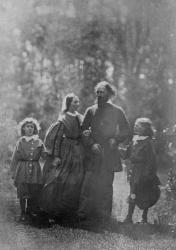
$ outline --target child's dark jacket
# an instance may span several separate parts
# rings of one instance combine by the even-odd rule
[[[148,208],[152,206],[156,203],[159,198],[160,194],[160,190],[158,185],[160,185],[160,181],[157,175],[156,176],[157,168],[156,157],[153,142],[153,140],[148,137],[138,137],[138,139],[132,141],[127,151],[127,156],[130,160],[130,165],[128,171],[128,179],[130,183],[130,193],[134,193],[136,196],[136,200],[135,198],[136,203],[141,209]]]
[[[153,140],[148,137],[146,137],[142,139],[141,140],[139,136],[139,139],[133,140],[130,145],[128,149],[128,154],[130,159],[130,163],[129,176],[130,181],[136,184],[142,181],[152,180],[156,179],[156,175],[157,167],[155,149],[154,150]]]

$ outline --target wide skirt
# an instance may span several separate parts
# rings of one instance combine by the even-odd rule
[[[69,139],[65,138],[62,144],[61,156],[62,162],[57,168],[52,166],[52,157],[47,161],[44,167],[44,172],[47,174],[44,174],[45,181],[41,196],[40,205],[42,210],[46,212],[51,216],[58,217],[63,215],[72,214],[76,213],[78,207],[81,188],[84,176],[83,161],[83,150],[81,145],[76,141],[70,141]]]

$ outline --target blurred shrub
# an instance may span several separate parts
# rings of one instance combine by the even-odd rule
[[[0,112],[0,139],[1,137],[0,144],[0,160],[7,161],[5,160],[9,159],[9,155],[10,155],[16,142],[17,136],[17,125],[16,121],[13,120],[13,113],[8,110],[5,110]]]
[[[17,125],[16,121],[13,120],[13,113],[8,110],[4,109],[5,110],[0,110],[0,158],[0,162],[1,166],[0,171],[0,190],[5,189],[10,189],[12,185],[11,181],[10,180],[10,161],[13,150],[14,147],[17,139]]]
[[[154,208],[154,209],[157,213],[158,217],[158,222],[161,224],[170,224],[176,226],[176,126],[171,126],[173,127],[166,128],[159,136],[159,147],[162,146],[162,150],[160,147],[159,150],[159,157],[161,157],[160,162],[162,164],[163,170],[165,167],[164,175],[167,175],[167,178],[166,183],[161,183],[164,185],[161,187],[162,193],[161,191],[161,196],[159,201]]]
[[[153,208],[157,215],[158,219],[157,223],[161,224],[165,224],[176,225],[176,200],[172,198],[171,199],[170,193],[168,197],[168,193],[166,187],[163,187],[162,190],[160,199],[154,208]]]
[[[176,224],[176,171],[175,167],[176,159],[175,130],[166,129],[164,132],[166,136],[166,145],[165,150],[167,158],[171,161],[169,165],[171,166],[168,172],[167,181],[163,189],[162,195],[160,201],[160,203],[158,207],[158,214],[159,222],[163,224],[171,224],[175,226]]]
[[[159,169],[167,170],[169,175],[170,169],[172,173],[173,172],[176,165],[176,135],[175,126],[171,126],[173,127],[166,128],[163,130],[157,131],[156,136],[156,149],[158,160],[158,165]],[[169,178],[169,176],[167,177]]]

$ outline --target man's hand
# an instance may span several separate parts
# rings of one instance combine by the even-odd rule
[[[96,154],[100,154],[102,150],[101,146],[99,145],[101,144],[93,144],[91,148],[92,152]]]
[[[56,167],[61,164],[61,159],[59,157],[55,157],[52,163],[52,165]]]
[[[89,130],[84,130],[82,134],[87,137],[90,136],[91,131]]]
[[[111,149],[115,149],[117,147],[117,143],[115,139],[114,138],[110,138],[112,139],[109,139],[109,144]]]

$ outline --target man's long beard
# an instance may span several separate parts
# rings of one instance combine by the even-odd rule
[[[108,97],[98,97],[97,100],[98,107],[100,107],[104,106],[107,102],[108,101]]]

